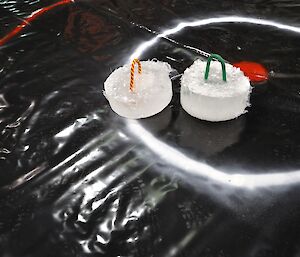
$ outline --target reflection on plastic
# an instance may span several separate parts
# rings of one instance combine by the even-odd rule
[[[235,174],[231,175],[216,169],[202,162],[193,159],[175,149],[160,141],[143,128],[137,121],[127,120],[127,126],[129,130],[149,147],[159,157],[180,169],[186,172],[205,177],[219,183],[235,187],[241,187],[245,189],[251,189],[251,190],[262,187],[282,186],[296,184],[300,183],[300,171],[295,171],[280,173],[272,173],[255,175],[249,174]]]
[[[152,46],[161,38],[167,38],[172,35],[177,33],[187,27],[197,27],[220,23],[245,23],[261,25],[268,26],[277,27],[275,28],[291,31],[296,33],[300,33],[300,28],[295,26],[286,25],[284,24],[271,21],[262,19],[258,19],[249,17],[227,16],[228,17],[213,18],[203,19],[190,22],[184,22],[180,23],[175,27],[171,29],[166,30],[152,39],[143,43],[137,47],[133,54],[129,58],[130,61],[136,58],[140,58],[145,50]],[[197,49],[200,53],[201,53],[201,50]]]

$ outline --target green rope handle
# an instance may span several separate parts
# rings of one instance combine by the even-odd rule
[[[209,75],[210,69],[210,65],[213,58],[217,60],[221,63],[222,67],[222,77],[224,82],[228,81],[227,80],[226,70],[225,63],[224,59],[219,55],[215,54],[211,54],[208,59],[207,62],[205,73],[205,80],[207,80]]]

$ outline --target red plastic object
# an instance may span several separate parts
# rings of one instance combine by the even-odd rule
[[[241,61],[243,62],[234,63],[233,66],[241,69],[244,73],[250,80],[252,82],[262,82],[267,80],[268,78],[268,72],[264,66],[258,63],[253,62]]]
[[[71,3],[72,2],[74,2],[74,0],[62,0],[51,5],[40,9],[32,13],[30,16],[23,20],[21,24],[20,24],[10,32],[2,38],[0,38],[0,46],[4,45],[5,44],[11,39],[18,34],[27,26],[33,21],[40,16],[49,11],[59,6]]]

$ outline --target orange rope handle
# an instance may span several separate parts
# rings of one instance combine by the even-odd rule
[[[131,66],[130,77],[130,91],[132,91],[133,93],[134,87],[134,80],[135,68],[135,64],[138,64],[138,73],[141,74],[142,72],[142,67],[140,61],[138,59],[134,59],[132,62]]]

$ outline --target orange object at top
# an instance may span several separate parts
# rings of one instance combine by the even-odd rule
[[[241,61],[243,62],[234,63],[233,66],[239,68],[244,72],[245,76],[247,76],[250,80],[252,82],[262,82],[267,80],[268,78],[268,72],[264,66],[258,63],[253,62]]]
[[[37,10],[32,13],[27,18],[23,19],[23,21],[11,31],[7,34],[4,37],[0,38],[0,46],[4,45],[5,44],[15,36],[18,34],[26,27],[40,16],[53,9],[59,6],[65,5],[75,1],[76,0],[61,0],[51,5]]]

